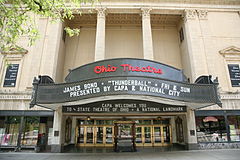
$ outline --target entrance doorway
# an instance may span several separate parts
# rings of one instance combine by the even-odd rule
[[[114,142],[114,127],[112,123],[112,121],[106,120],[79,120],[80,123],[76,129],[76,141],[78,146],[102,146],[100,147],[107,146],[113,146]]]
[[[170,119],[154,119],[134,120],[130,120],[135,122],[134,125],[134,130],[131,130],[132,127],[130,127],[129,124],[120,123],[122,124],[117,128],[113,126],[119,121],[113,120],[83,120],[79,119],[78,124],[76,130],[76,146],[108,147],[112,147],[116,145],[114,141],[118,131],[120,131],[119,128],[120,127],[123,132],[120,134],[129,134],[134,135],[134,142],[137,147],[154,146],[168,146],[172,144],[172,130],[170,122]]]
[[[171,129],[171,125],[150,125],[152,126],[144,125],[145,126],[138,125],[140,126],[136,126],[136,146],[167,146],[172,144],[172,138]]]

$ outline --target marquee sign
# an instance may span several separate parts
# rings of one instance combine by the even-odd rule
[[[59,84],[55,84],[50,81],[47,85],[40,80],[35,79],[33,83],[34,87],[31,106],[38,104],[50,104],[70,102],[91,98],[114,95],[138,95],[151,96],[173,100],[192,103],[199,103],[202,107],[202,104],[221,104],[217,94],[217,84],[192,84],[182,81],[184,82],[175,81],[158,77],[164,74],[169,76],[176,72],[176,76],[183,77],[181,71],[165,65],[153,65],[153,61],[148,61],[152,64],[147,64],[145,60],[129,59],[134,63],[122,63],[122,59],[120,59],[121,65],[108,60],[109,68],[104,65],[99,65],[102,61],[86,65],[82,68],[91,68],[94,74],[87,70],[83,71],[81,67],[74,71],[70,72],[66,79],[74,82],[70,82]],[[77,74],[80,69],[82,74],[79,74],[79,81],[77,81]],[[113,68],[112,66],[121,66],[117,68]],[[82,80],[84,76],[86,76],[86,80]],[[89,78],[91,74],[93,78]],[[114,74],[116,76],[109,76]],[[114,62],[118,62],[118,58],[117,60]]]
[[[62,108],[62,112],[65,113],[140,113],[138,112],[147,113],[164,113],[181,112],[185,112],[187,111],[185,106],[176,106],[163,104],[154,102],[138,100],[125,99],[123,100],[113,100],[103,101],[85,104],[81,105],[67,106],[63,106]]]

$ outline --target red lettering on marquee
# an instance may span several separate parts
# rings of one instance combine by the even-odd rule
[[[98,74],[105,72],[115,72],[116,71],[118,67],[116,67],[109,65],[106,67],[104,65],[102,66],[95,66],[94,68],[94,72]]]
[[[120,66],[122,67],[124,72],[128,71],[137,72],[147,72],[152,73],[161,74],[163,73],[161,69],[157,69],[153,67],[149,66],[146,67],[132,66],[129,64],[121,64]],[[98,74],[106,72],[114,72],[120,67],[117,67],[109,65],[106,68],[103,64],[102,66],[95,66],[94,68],[94,72]]]
[[[127,71],[140,72],[145,72],[154,73],[161,74],[163,73],[161,69],[157,69],[153,67],[149,66],[145,67],[141,67],[137,66],[136,67],[132,66],[129,64],[120,64],[122,65],[119,65],[123,67],[123,71]]]

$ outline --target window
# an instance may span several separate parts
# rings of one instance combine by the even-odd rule
[[[203,116],[199,117],[196,117],[196,121],[197,133],[198,142],[223,142],[227,141],[227,132],[224,117],[222,116]]]
[[[175,120],[176,129],[176,133],[177,141],[181,143],[182,142],[184,141],[183,128],[183,122],[181,118],[180,117],[176,117],[178,118]]]
[[[19,132],[19,128],[21,119],[21,117],[11,116],[6,118],[3,130],[1,131],[2,133],[0,141],[1,141],[1,145],[4,146],[16,146],[17,144],[18,136]]]
[[[240,116],[228,116],[227,119],[228,117],[229,127],[230,133],[230,137],[231,141],[240,141]]]
[[[9,64],[8,66],[7,64],[5,75],[3,86],[4,87],[15,87],[16,85],[17,76],[19,67],[19,64]]]
[[[26,117],[25,120],[25,126],[22,134],[21,141],[22,145],[26,145],[35,146],[37,144],[39,128],[39,117]]]
[[[239,65],[240,59],[240,48],[238,48],[234,46],[231,46],[227,48],[220,51],[218,52],[224,57],[227,68],[227,72],[226,72],[230,83],[232,87],[240,87],[240,69]]]
[[[182,42],[184,40],[184,36],[183,29],[181,26],[179,33],[180,42]]]
[[[11,50],[7,52],[1,52],[1,53],[3,56],[3,58],[0,65],[1,67],[1,86],[5,87],[9,87],[13,88],[18,86],[19,78],[18,78],[21,72],[21,68],[23,59],[23,57],[28,51],[20,47],[16,47],[16,48],[9,49]]]

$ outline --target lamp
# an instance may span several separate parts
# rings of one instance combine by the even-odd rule
[[[91,120],[90,116],[87,116],[87,120]]]
[[[158,115],[157,120],[163,120],[163,119],[160,115],[159,117]]]

